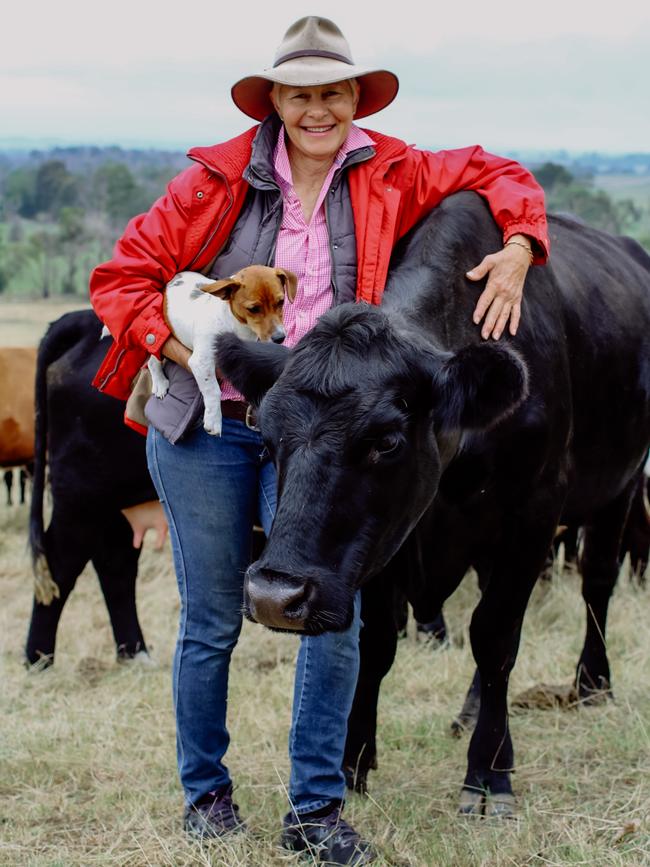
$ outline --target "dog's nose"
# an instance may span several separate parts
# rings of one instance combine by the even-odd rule
[[[283,343],[286,337],[286,333],[283,328],[278,328],[272,334],[271,338],[274,343]]]

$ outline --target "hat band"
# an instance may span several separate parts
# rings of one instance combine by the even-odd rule
[[[285,62],[302,57],[321,57],[336,60],[347,64],[348,65],[353,65],[351,59],[343,55],[331,52],[320,50],[303,50],[301,51],[296,51],[283,56],[276,61],[273,68],[276,68]]]

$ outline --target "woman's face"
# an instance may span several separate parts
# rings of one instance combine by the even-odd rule
[[[283,121],[289,141],[289,158],[298,154],[314,159],[329,161],[333,159],[347,137],[358,104],[359,87],[356,81],[346,80],[337,83],[307,87],[296,87],[284,85],[273,89],[271,97],[277,112]]]

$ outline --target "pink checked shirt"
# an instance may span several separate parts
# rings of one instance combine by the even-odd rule
[[[283,216],[276,246],[275,267],[285,268],[295,273],[298,279],[297,293],[293,304],[285,302],[283,320],[286,333],[285,346],[292,347],[313,327],[319,317],[330,308],[333,300],[332,275],[328,230],[326,223],[324,201],[335,173],[351,151],[373,144],[372,139],[358,127],[352,125],[347,137],[337,154],[322,187],[309,223],[305,220],[300,202],[294,190],[290,163],[285,141],[284,125],[280,130],[274,153],[274,177],[280,188],[283,200]],[[229,383],[224,381],[222,385],[222,400],[244,400],[243,396]]]

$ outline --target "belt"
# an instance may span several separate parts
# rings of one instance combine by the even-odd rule
[[[234,400],[222,400],[221,405],[222,417],[233,419],[244,423],[249,429],[257,431],[255,408],[247,402]]]

